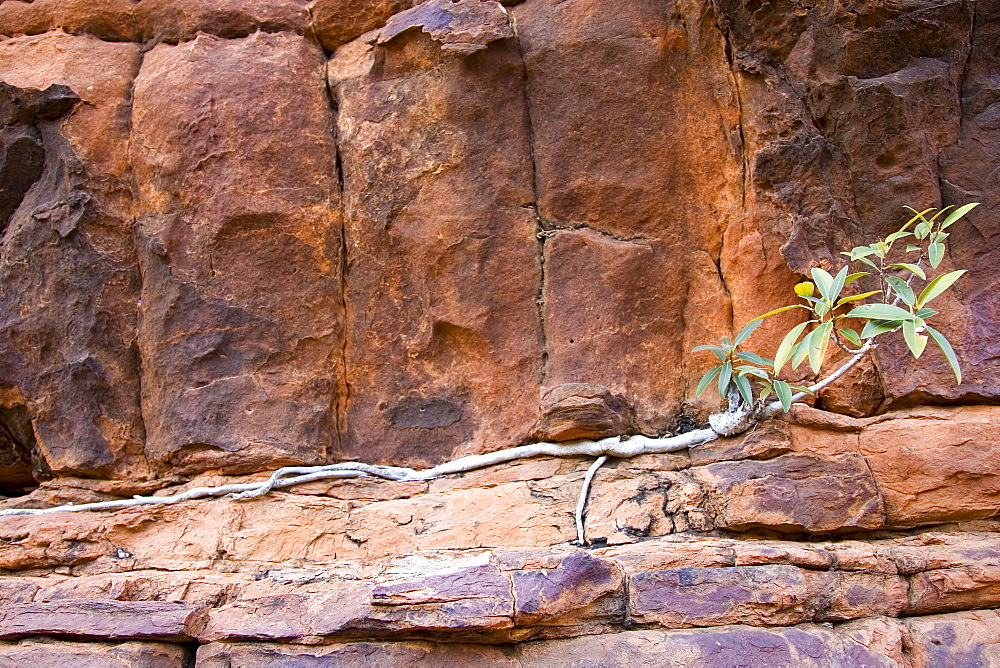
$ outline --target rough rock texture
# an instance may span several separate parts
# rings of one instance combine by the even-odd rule
[[[588,460],[540,458],[425,482],[318,481],[247,502],[219,499],[102,513],[0,518],[0,665],[556,665],[1000,665],[1000,439],[999,337],[1000,1],[664,0],[0,0],[0,492],[1,508],[81,503],[262,478],[278,466],[348,460],[422,466],[529,442],[672,432],[697,426],[717,402],[693,391],[710,358],[690,352],[780,305],[810,266],[839,267],[839,250],[897,229],[902,208],[982,202],[953,232],[943,267],[970,269],[938,308],[965,371],[959,386],[936,349],[914,362],[901,342],[888,343],[814,402],[745,435],[682,452],[607,462],[596,474],[585,520],[589,551],[575,545],[574,509]],[[795,313],[771,318],[754,337],[767,356]]]

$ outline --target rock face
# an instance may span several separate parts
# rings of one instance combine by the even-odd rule
[[[1000,0],[904,0],[893,2],[666,0],[0,0],[0,508],[75,504],[260,479],[276,468],[350,460],[420,467],[527,443],[682,431],[699,425],[717,403],[694,392],[710,356],[691,352],[781,305],[811,266],[837,269],[841,250],[897,229],[907,206],[929,207],[982,202],[952,233],[944,267],[970,270],[938,307],[965,372],[960,386],[936,349],[914,362],[902,342],[888,343],[814,402],[745,435],[682,452],[610,461],[596,472],[585,519],[590,551],[577,546],[573,513],[588,460],[542,457],[424,482],[317,481],[251,501],[217,499],[117,511],[0,518],[0,664],[174,665],[639,665],[1000,665],[999,403],[1000,223]],[[754,337],[766,356],[796,316],[787,313],[767,321]]]
[[[546,395],[575,383],[601,386],[631,408],[585,433],[664,433],[712,407],[691,388],[709,360],[689,352],[787,300],[787,288],[814,263],[836,266],[839,249],[895,228],[900,206],[984,202],[953,234],[949,264],[971,269],[947,304],[946,330],[964,364],[965,382],[955,387],[937,351],[914,363],[900,343],[881,346],[875,359],[819,404],[859,418],[912,404],[995,402],[991,240],[997,203],[992,180],[970,181],[996,160],[993,125],[996,13],[992,2],[914,2],[850,10],[828,2],[803,10],[772,3],[759,11],[720,0],[667,7],[659,0],[629,0],[613,13],[591,0],[356,2],[149,0],[101,3],[6,0],[0,8],[0,81],[24,91],[65,85],[82,103],[34,119],[26,110],[5,126],[7,161],[25,169],[4,172],[2,377],[9,430],[33,432],[17,467],[93,477],[141,478],[215,470],[238,472],[340,459],[423,465],[524,442],[546,430]],[[766,355],[787,316],[760,330]]]

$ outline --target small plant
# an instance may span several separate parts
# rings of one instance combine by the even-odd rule
[[[962,376],[954,350],[944,335],[926,322],[939,313],[926,305],[950,288],[967,270],[956,270],[929,277],[942,263],[949,234],[946,230],[978,204],[972,203],[956,208],[913,210],[912,218],[896,232],[868,246],[858,246],[845,253],[847,263],[834,275],[819,267],[811,269],[811,280],[798,283],[793,290],[802,302],[776,309],[755,318],[731,340],[727,338],[719,345],[699,345],[693,351],[710,351],[720,362],[703,376],[695,392],[699,397],[714,380],[720,397],[729,401],[731,412],[742,410],[749,413],[763,406],[770,395],[775,394],[783,410],[789,410],[793,401],[814,393],[843,373],[876,345],[879,337],[900,332],[912,355],[918,359],[924,352],[929,338],[937,345],[945,356],[959,384]],[[739,350],[766,317],[796,309],[806,309],[810,319],[791,328],[782,339],[772,360],[751,352]],[[822,370],[831,344],[854,356],[849,365],[811,388],[793,385],[779,377],[786,364],[794,371],[807,359],[811,370],[818,378]],[[866,276],[875,289],[855,294],[843,295],[848,287]],[[852,264],[864,264],[865,269],[852,272]],[[848,325],[860,322],[860,331]]]

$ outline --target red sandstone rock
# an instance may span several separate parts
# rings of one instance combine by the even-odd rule
[[[24,665],[43,666],[63,666],[82,665],[94,668],[133,668],[137,666],[152,668],[173,668],[184,663],[188,653],[182,646],[159,643],[137,642],[109,643],[56,641],[45,639],[32,639],[18,642],[0,642],[0,665],[15,667]]]
[[[418,26],[395,35],[380,33],[381,45],[354,44],[330,63],[331,84],[337,89],[340,156],[343,162],[345,229],[348,259],[345,300],[348,305],[346,353],[348,396],[342,454],[388,463],[433,464],[464,452],[491,450],[525,440],[535,420],[542,361],[542,336],[536,303],[542,275],[534,219],[530,152],[522,66],[514,43],[498,34],[470,56],[446,51],[447,34],[425,34]],[[455,40],[480,28],[476,14],[457,16],[434,4]]]
[[[131,17],[144,39],[172,43],[194,39],[199,32],[226,38],[245,37],[259,31],[270,33],[289,31],[301,34],[308,32],[310,27],[310,16],[307,6],[309,0],[138,0],[131,10]]]
[[[969,407],[971,408],[922,410],[871,425],[861,433],[860,446],[885,500],[887,525],[891,527],[909,527],[932,523],[989,517],[996,514],[1000,500],[1000,472],[996,467],[1000,446],[996,425],[1000,419],[1000,410],[993,407]]]
[[[705,485],[710,503],[714,508],[716,526],[739,530],[762,526],[794,531],[821,533],[852,527],[871,529],[882,527],[884,520],[884,511],[878,489],[863,458],[857,455],[847,454],[831,458],[785,455],[766,461],[746,460],[735,462],[722,462],[692,469],[691,474]]]
[[[309,7],[316,34],[325,49],[329,52],[369,31],[382,27],[394,15],[418,4],[419,0],[313,0]]]
[[[132,639],[156,639],[182,641],[189,640],[199,632],[204,621],[201,611],[181,602],[86,600],[6,605],[0,611],[0,637],[11,638],[42,635],[98,638],[111,640]]]
[[[139,346],[143,356],[143,408],[149,458],[178,472],[216,468],[247,471],[288,463],[317,463],[326,459],[337,442],[335,411],[342,371],[340,360],[342,325],[339,200],[330,112],[322,79],[322,53],[299,36],[258,34],[244,39],[225,40],[204,36],[177,46],[159,45],[146,55],[135,88],[132,153],[139,194],[138,238],[144,275]]]
[[[905,623],[909,631],[912,645],[912,661],[915,666],[931,666],[994,665],[1000,661],[1000,637],[996,634],[1000,624],[1000,612],[993,610],[975,612],[964,612],[907,619]]]
[[[128,109],[131,80],[139,61],[140,46],[52,33],[43,36],[14,38],[0,43],[0,81],[23,88],[47,89],[50,85],[66,86],[83,101],[62,120],[37,118],[37,134],[45,153],[46,167],[0,227],[4,226],[0,282],[0,384],[6,388],[4,408],[24,407],[33,424],[29,429],[48,467],[58,472],[124,477],[149,475],[141,454],[143,435],[139,403],[140,368],[137,354],[135,306],[139,277],[132,245]]]

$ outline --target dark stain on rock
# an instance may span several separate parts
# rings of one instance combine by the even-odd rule
[[[419,428],[428,429],[449,426],[459,421],[462,415],[462,409],[460,405],[446,399],[438,398],[425,399],[420,397],[411,396],[406,398],[388,412],[387,416],[392,428],[397,429]]]

